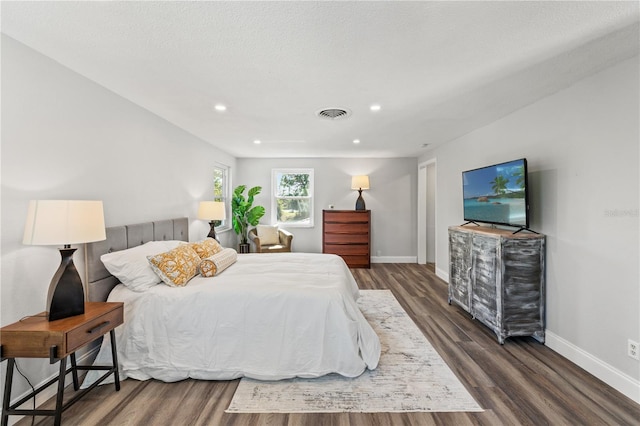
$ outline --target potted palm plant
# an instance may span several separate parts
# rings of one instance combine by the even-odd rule
[[[235,233],[240,236],[239,253],[249,253],[249,248],[248,237],[249,225],[254,226],[258,224],[260,219],[265,213],[265,208],[262,206],[253,206],[254,197],[261,192],[261,186],[256,186],[249,189],[245,199],[244,192],[246,189],[246,185],[240,185],[234,189],[232,200],[232,222]]]

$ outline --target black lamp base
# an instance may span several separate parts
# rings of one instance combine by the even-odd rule
[[[359,189],[359,196],[356,202],[355,209],[356,210],[366,210],[365,202],[362,196],[362,189]]]
[[[219,242],[217,235],[216,237],[215,227],[215,223],[214,221],[210,221],[210,231],[207,237],[212,238]]]
[[[65,249],[60,249],[62,260],[60,265],[53,277],[49,287],[47,300],[48,316],[48,320],[52,321],[77,315],[84,314],[84,302],[85,304],[83,285],[79,274],[73,262],[73,255],[76,250],[65,246]]]

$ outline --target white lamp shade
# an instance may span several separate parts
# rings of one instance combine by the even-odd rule
[[[369,178],[369,176],[365,175],[361,175],[359,176],[353,176],[352,179],[351,189],[356,190],[360,189],[365,190],[366,188],[366,190],[370,189]]]
[[[102,201],[72,200],[32,200],[29,204],[23,239],[23,244],[34,245],[44,245],[75,244],[105,240],[106,236]]]
[[[222,220],[226,219],[225,203],[220,201],[203,201],[199,203],[198,214],[198,219],[207,220]]]

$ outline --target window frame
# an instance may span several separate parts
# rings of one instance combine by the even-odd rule
[[[310,228],[314,227],[314,169],[312,168],[272,168],[271,187],[271,223],[288,228],[290,227],[301,228]],[[278,199],[309,199],[309,223],[282,222],[278,221],[277,212]],[[276,193],[278,186],[277,178],[278,174],[305,174],[309,175],[309,182],[308,191],[310,195],[306,197],[286,197],[278,196]]]
[[[227,231],[232,229],[231,200],[232,202],[231,181],[231,167],[225,164],[217,162],[214,162],[213,166],[214,170],[214,197],[213,201],[223,201],[225,204],[225,213],[226,219],[222,223],[222,224],[215,227],[216,231],[222,232]],[[222,189],[223,195],[219,196],[216,192],[215,183],[215,175],[217,171],[222,171]]]

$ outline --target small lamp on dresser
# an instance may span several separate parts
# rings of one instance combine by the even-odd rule
[[[197,218],[203,220],[210,220],[210,231],[207,237],[213,238],[219,241],[216,235],[215,230],[215,221],[225,220],[226,218],[225,203],[221,201],[201,201],[199,205],[198,213]]]
[[[370,189],[369,176],[365,175],[361,175],[357,176],[353,176],[352,179],[351,190],[358,190],[359,194],[357,201],[356,200],[355,210],[366,210],[365,202],[362,196],[362,190],[366,190]]]
[[[47,319],[51,321],[77,315],[83,314],[85,301],[83,283],[73,262],[73,254],[77,250],[70,245],[105,240],[106,236],[102,201],[72,200],[32,200],[29,204],[23,239],[23,243],[29,245],[63,245],[60,252],[62,258],[61,263],[54,275],[49,286],[47,300]]]

